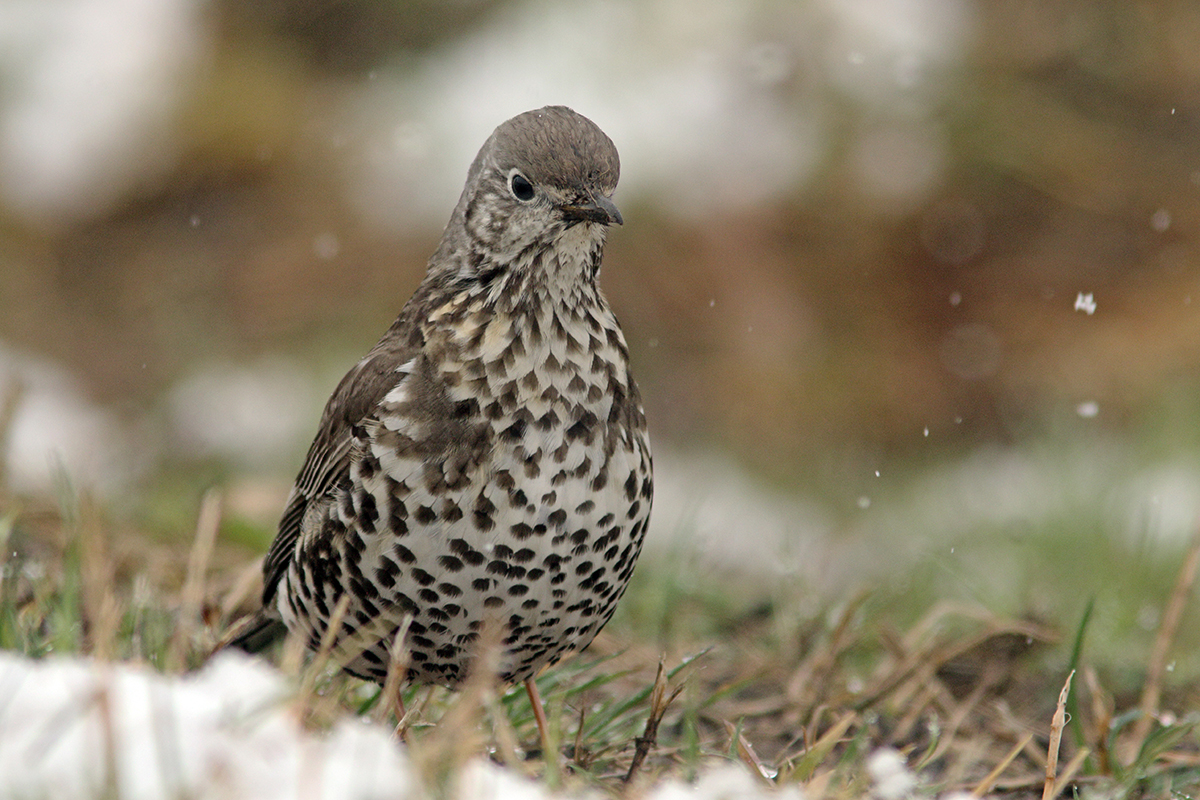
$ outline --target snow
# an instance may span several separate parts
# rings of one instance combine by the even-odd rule
[[[325,733],[305,730],[289,700],[293,694],[289,680],[266,664],[239,653],[221,653],[197,673],[185,676],[165,676],[144,665],[99,662],[77,657],[32,660],[15,653],[0,652],[0,796],[20,798],[120,798],[124,800],[241,800],[398,800],[444,794],[425,789],[405,750],[386,727],[354,717],[343,719]],[[646,800],[802,799],[799,787],[767,787],[740,764],[726,763],[705,773],[695,784],[667,780],[645,793]],[[457,778],[457,797],[505,800],[600,797],[594,793],[565,795],[552,792],[537,782],[480,758],[468,762]]]
[[[289,690],[283,678],[264,665],[241,655],[222,654],[199,673],[185,677],[163,676],[146,667],[63,658],[37,662],[5,652],[0,655],[0,795],[8,797],[119,797],[123,800],[152,800],[181,797],[202,798],[351,798],[402,797],[395,789],[413,785],[412,768],[384,729],[349,720],[340,722],[325,737],[307,733],[285,703]]]
[[[913,791],[916,787],[916,777],[908,770],[904,757],[893,748],[881,748],[871,754],[866,761],[866,768],[874,784],[873,795],[880,800],[902,800],[912,795]]]
[[[0,449],[0,471],[6,472],[10,487],[22,492],[53,493],[65,479],[77,487],[93,490],[103,496],[112,496],[120,492],[138,471],[140,461],[129,445],[129,433],[112,412],[92,402],[77,379],[62,364],[13,349],[0,340],[0,405],[11,395],[18,403],[8,431],[7,451]]]
[[[0,74],[5,78],[0,121],[0,199],[12,210],[32,221],[56,222],[93,216],[168,168],[177,148],[172,121],[200,74],[207,42],[201,0],[10,0],[0,5]]]

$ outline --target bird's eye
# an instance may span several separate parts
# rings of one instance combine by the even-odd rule
[[[534,186],[520,173],[514,172],[510,179],[510,188],[514,197],[521,201],[526,202],[534,198]]]

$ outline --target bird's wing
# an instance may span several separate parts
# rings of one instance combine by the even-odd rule
[[[336,492],[340,484],[349,477],[353,454],[354,430],[373,414],[388,392],[404,378],[404,367],[420,349],[419,334],[404,338],[398,335],[403,315],[377,345],[345,375],[325,407],[317,433],[291,491],[275,537],[264,563],[264,605],[269,606],[293,556],[304,519],[310,504]]]

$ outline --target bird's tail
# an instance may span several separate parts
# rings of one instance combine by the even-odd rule
[[[287,633],[287,629],[281,619],[267,613],[264,609],[239,620],[231,626],[215,649],[217,651],[235,647],[248,653],[257,653],[266,649],[276,642],[283,640]]]

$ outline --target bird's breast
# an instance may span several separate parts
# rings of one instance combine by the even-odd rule
[[[454,683],[465,671],[478,628],[488,619],[500,621],[508,632],[501,673],[508,679],[523,679],[566,650],[586,645],[607,619],[627,582],[640,549],[650,505],[650,460],[641,413],[618,413],[637,400],[629,381],[623,340],[611,314],[602,309],[577,315],[545,313],[533,318],[479,318],[452,326],[453,336],[426,338],[430,345],[390,396],[391,412],[379,425],[363,431],[362,456],[353,464],[348,488],[333,509],[331,524],[346,532],[336,567],[348,580],[378,594],[381,605],[412,613],[412,674],[422,679]],[[432,439],[459,442],[441,449],[419,443],[438,427],[437,415],[463,413],[453,430],[484,431],[465,446],[452,435]],[[366,656],[356,668],[369,675],[373,667]],[[326,606],[337,600],[330,588]]]

